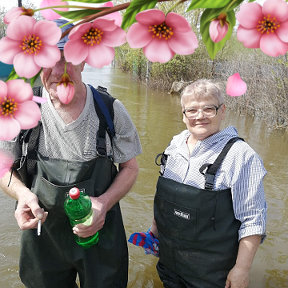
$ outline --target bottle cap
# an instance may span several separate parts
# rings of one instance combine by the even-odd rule
[[[80,190],[76,187],[74,187],[69,190],[69,194],[70,198],[74,200],[78,199],[80,195]]]

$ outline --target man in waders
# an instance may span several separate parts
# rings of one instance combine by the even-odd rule
[[[174,137],[161,158],[161,175],[158,180],[154,204],[154,221],[149,234],[145,233],[150,242],[157,243],[153,236],[158,236],[159,244],[159,261],[157,265],[157,270],[165,288],[248,288],[249,276],[249,271],[258,246],[265,236],[266,214],[266,205],[263,187],[263,179],[266,173],[261,159],[250,146],[239,137],[235,128],[230,126],[220,131],[220,124],[224,118],[225,108],[221,91],[215,83],[204,79],[195,82],[184,89],[181,99],[183,119],[187,129]],[[147,249],[144,243],[147,254],[158,250],[156,249]],[[134,236],[134,245],[137,241],[137,232]]]
[[[85,63],[75,66],[67,62],[67,71],[75,88],[75,96],[69,104],[61,104],[57,94],[57,84],[64,72],[65,62],[62,51],[62,58],[53,68],[43,69],[41,78],[44,88],[40,90],[42,95],[48,101],[41,105],[41,124],[19,139],[8,142],[1,142],[1,146],[14,152],[16,158],[22,157],[18,173],[22,178],[26,185],[14,173],[8,187],[10,172],[1,179],[1,189],[18,201],[15,216],[19,226],[23,231],[21,242],[20,269],[20,278],[27,288],[77,288],[76,280],[77,274],[82,288],[123,288],[127,286],[128,270],[128,249],[118,201],[129,191],[136,179],[138,172],[138,167],[135,157],[142,152],[136,128],[122,103],[115,98],[111,105],[114,116],[112,125],[115,132],[112,136],[106,132],[105,117],[100,118],[97,110],[101,110],[95,99],[106,93],[104,88],[101,92],[82,82],[81,74]],[[72,229],[64,210],[65,194],[74,186],[84,190],[91,197],[93,212],[93,222],[90,226],[78,225]],[[87,249],[76,244],[74,234],[84,238],[93,235],[99,230],[99,243]],[[35,230],[39,219],[43,220],[40,237]],[[58,42],[58,47],[63,50],[67,37]],[[114,163],[119,163],[119,173]],[[19,141],[24,142],[21,148]],[[72,26],[65,26],[65,30]]]

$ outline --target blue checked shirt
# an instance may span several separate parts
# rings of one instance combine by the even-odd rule
[[[225,158],[216,175],[213,189],[217,190],[231,188],[232,198],[235,218],[239,220],[241,224],[239,231],[239,240],[244,237],[255,235],[262,235],[263,240],[265,236],[266,218],[266,204],[263,185],[263,178],[267,173],[259,156],[245,141],[236,141],[232,146]],[[161,168],[164,177],[199,188],[204,189],[205,179],[203,175],[199,172],[199,168],[206,163],[212,164],[216,159],[230,138],[239,137],[235,127],[227,127],[227,128],[207,138],[202,141],[198,141],[194,149],[190,155],[186,142],[190,134],[187,129],[174,137],[164,153],[168,155],[166,166]]]

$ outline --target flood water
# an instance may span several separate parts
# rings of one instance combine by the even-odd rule
[[[100,85],[108,88],[109,93],[123,102],[130,114],[139,132],[143,148],[143,154],[138,157],[140,172],[136,183],[130,192],[121,202],[122,210],[127,237],[134,232],[146,231],[151,224],[153,216],[153,201],[158,174],[158,168],[154,163],[155,155],[163,151],[170,141],[173,135],[177,134],[185,128],[182,119],[179,102],[179,96],[175,96],[149,89],[133,80],[129,75],[123,73],[117,69],[112,68],[94,69],[86,66],[83,76],[85,81],[95,86]],[[287,167],[288,159],[288,133],[281,131],[271,131],[258,119],[245,116],[240,116],[229,110],[223,126],[231,125],[235,126],[240,134],[260,155],[268,172],[264,183],[268,207],[267,238],[260,247],[256,255],[251,272],[249,288],[288,288],[288,171]],[[14,201],[0,192],[0,211],[1,215],[0,228],[0,288],[24,287],[19,281],[18,272],[19,244],[20,232],[14,218]],[[130,256],[129,279],[128,288],[158,288],[163,287],[158,277],[155,267],[157,260],[154,256],[144,254],[143,249],[132,245],[128,244]]]

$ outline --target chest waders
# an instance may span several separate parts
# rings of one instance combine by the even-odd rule
[[[156,221],[159,234],[159,247],[160,255],[157,267],[159,275],[165,287],[214,288],[224,288],[226,279],[228,273],[235,264],[238,250],[238,232],[240,225],[240,221],[236,220],[234,214],[231,193],[231,189],[219,190],[213,190],[214,179],[217,171],[221,164],[225,156],[234,142],[242,138],[233,138],[226,145],[214,163],[209,165],[202,165],[204,171],[207,168],[205,175],[205,189],[201,189],[188,185],[160,176],[158,180],[156,193],[154,201],[154,216]],[[171,274],[175,275],[177,279],[171,282]]]
[[[20,263],[20,277],[24,285],[29,288],[73,288],[78,287],[75,281],[77,273],[79,276],[81,287],[86,288],[123,288],[127,286],[128,272],[128,252],[126,238],[119,203],[115,204],[107,214],[103,228],[99,232],[99,240],[98,244],[86,249],[76,244],[70,223],[64,211],[64,202],[66,193],[73,187],[84,188],[86,193],[91,196],[99,196],[104,193],[113,181],[117,173],[116,167],[110,158],[103,154],[92,160],[85,162],[69,161],[47,158],[37,154],[37,173],[34,178],[31,189],[38,197],[40,206],[48,212],[47,220],[43,223],[40,236],[36,236],[36,230],[27,230],[22,232]],[[105,145],[100,146],[106,140],[97,141],[97,152],[105,150]],[[27,165],[21,166],[18,172],[27,176]]]

